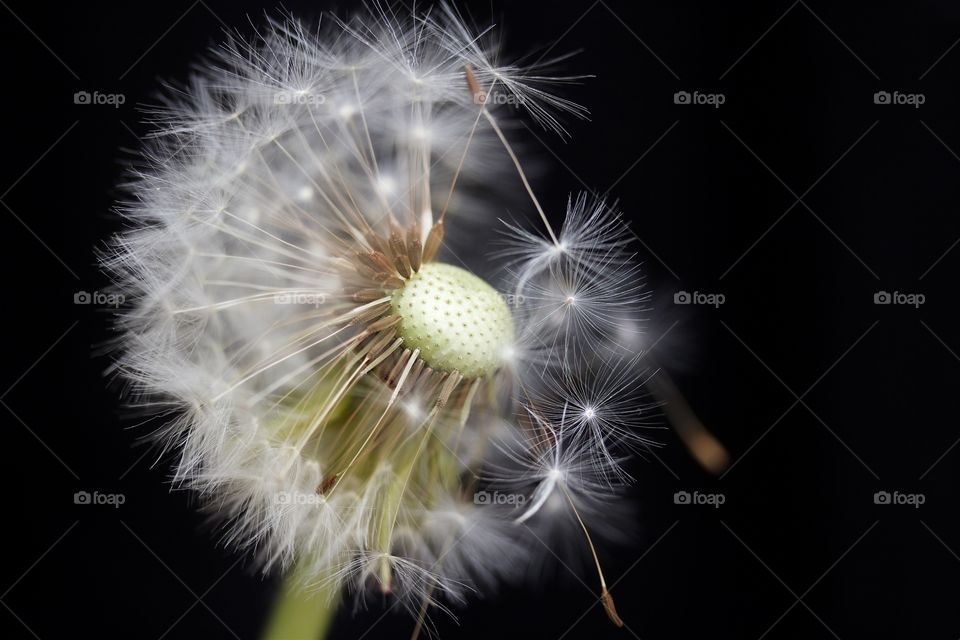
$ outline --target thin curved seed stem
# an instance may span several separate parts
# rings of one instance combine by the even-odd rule
[[[558,483],[572,509],[575,516],[583,531],[594,561],[600,581],[601,589],[601,601],[608,616],[613,623],[618,627],[624,626],[624,623],[617,613],[614,604],[613,598],[608,589],[598,557],[591,536],[570,495],[563,483]]]
[[[496,121],[486,108],[483,108],[482,113],[489,123],[497,135],[515,166],[526,190],[537,210],[553,243],[559,247],[559,241],[553,230],[543,209],[535,195],[517,156]]]

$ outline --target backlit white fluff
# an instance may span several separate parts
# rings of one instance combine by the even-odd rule
[[[549,85],[576,80],[498,61],[500,52],[487,31],[472,32],[451,7],[400,17],[377,5],[351,21],[325,18],[319,28],[288,20],[272,22],[255,39],[232,38],[210,56],[186,86],[166,91],[163,105],[150,113],[155,130],[128,187],[130,198],[120,209],[127,227],[102,254],[102,263],[130,303],[117,320],[116,366],[135,401],[170,418],[157,440],[175,454],[175,482],[195,490],[231,545],[253,551],[267,568],[296,566],[311,579],[406,598],[412,610],[520,576],[537,545],[530,526],[549,531],[558,513],[577,517],[586,543],[604,521],[590,521],[591,505],[617,500],[621,458],[648,420],[637,394],[644,379],[635,360],[620,355],[618,331],[638,324],[645,299],[620,216],[602,202],[581,196],[571,199],[559,235],[553,232],[498,121],[523,113],[559,132],[563,115],[585,115],[584,109],[546,91]],[[502,278],[512,326],[493,324],[484,307],[449,315],[485,290],[466,271]],[[492,342],[503,356],[496,368],[482,367],[457,349],[462,331]],[[404,315],[395,294],[416,278],[435,298],[421,316]],[[528,197],[537,225],[499,225],[509,198]],[[426,267],[437,261],[460,267],[449,290]],[[414,341],[448,340],[440,357]],[[619,622],[601,574],[602,594],[611,618]],[[482,373],[465,378],[457,363],[471,362]],[[507,248],[494,237],[495,226],[506,231]],[[484,274],[493,256],[501,272]]]

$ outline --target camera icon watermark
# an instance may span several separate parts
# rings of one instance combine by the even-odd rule
[[[721,493],[704,493],[697,491],[692,492],[684,491],[679,491],[674,493],[673,498],[674,504],[681,505],[704,505],[718,508],[726,502],[725,494]]]
[[[925,303],[926,299],[925,295],[921,293],[906,293],[895,291],[891,292],[883,291],[874,292],[873,301],[875,305],[891,305],[912,306],[916,309]]]
[[[878,91],[873,94],[873,103],[879,105],[898,105],[911,106],[917,109],[926,102],[925,94],[921,93],[902,93],[898,91],[889,92],[887,91]]]
[[[73,103],[79,105],[103,105],[112,106],[117,109],[124,104],[126,100],[126,96],[121,93],[103,93],[96,91],[91,92],[83,91],[79,91],[73,94]]]
[[[98,491],[89,492],[87,491],[79,491],[73,494],[73,502],[77,505],[103,505],[112,506],[117,509],[126,502],[126,498],[124,494],[120,493],[102,493]]]
[[[726,96],[722,93],[704,93],[697,91],[690,92],[686,91],[678,91],[673,94],[673,103],[679,105],[703,105],[718,108],[726,102]]]
[[[705,293],[696,291],[692,292],[682,291],[674,292],[674,304],[681,305],[702,305],[711,306],[718,308],[725,303],[726,299],[724,294],[718,293]]]
[[[926,502],[925,494],[921,493],[904,493],[897,491],[890,492],[886,491],[879,491],[874,493],[873,498],[874,505],[903,505],[918,508]]]

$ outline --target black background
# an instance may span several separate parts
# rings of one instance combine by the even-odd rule
[[[595,580],[583,558],[570,560],[532,588],[505,588],[436,623],[445,638],[955,638],[960,636],[960,523],[958,519],[960,345],[957,308],[960,111],[960,6],[949,2],[623,2],[502,2],[464,6],[480,21],[504,25],[507,53],[582,51],[568,69],[597,77],[565,94],[592,109],[592,122],[570,121],[568,143],[535,128],[515,136],[550,169],[534,182],[549,211],[561,211],[568,192],[589,188],[615,196],[631,222],[655,297],[651,339],[666,334],[655,350],[697,412],[730,450],[735,466],[719,480],[700,470],[671,431],[659,432],[665,447],[636,467],[637,531],[632,545],[605,549],[603,560],[628,629],[615,630],[596,604]],[[133,445],[144,430],[122,420],[92,348],[108,335],[109,311],[73,303],[74,293],[103,287],[91,252],[121,224],[109,212],[128,154],[144,131],[135,103],[148,103],[162,78],[184,79],[191,61],[227,27],[242,27],[279,7],[267,3],[190,1],[158,3],[0,4],[3,97],[0,253],[4,310],[2,400],[3,574],[0,616],[6,637],[255,638],[276,584],[215,543],[183,493],[169,493],[166,462]],[[412,621],[375,603],[366,611],[336,619],[334,638],[408,638]],[[73,493],[80,490],[124,493],[123,507],[74,505]],[[724,294],[721,308],[674,305],[673,294],[679,290]],[[722,507],[674,504],[675,491],[723,493]],[[880,290],[925,294],[921,307],[873,304]],[[73,104],[75,91],[124,94],[122,107]],[[924,94],[922,107],[874,104],[876,91]],[[674,104],[677,91],[724,94],[722,107]],[[923,494],[922,507],[874,504],[876,491]],[[287,2],[284,6],[302,18],[318,16],[325,2]]]

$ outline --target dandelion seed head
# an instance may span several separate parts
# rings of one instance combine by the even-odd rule
[[[499,252],[490,250],[492,230],[507,204],[500,193],[532,198],[514,171],[524,172],[498,121],[516,115],[561,133],[563,116],[584,116],[585,110],[548,90],[575,79],[504,61],[497,41],[470,29],[452,6],[402,17],[374,2],[364,14],[311,28],[293,20],[273,20],[252,39],[234,34],[187,82],[148,113],[153,127],[119,209],[126,227],[101,253],[101,265],[130,303],[117,318],[116,364],[133,404],[165,414],[155,442],[173,459],[173,482],[195,491],[228,545],[253,553],[264,570],[287,569],[365,593],[390,594],[416,613],[424,603],[438,607],[522,574],[543,530],[573,512],[587,514],[627,479],[619,466],[626,448],[639,442],[638,395],[643,369],[617,352],[618,330],[641,323],[636,311],[646,300],[619,215],[612,206],[583,195],[571,198],[557,233],[544,212],[537,232],[526,221],[501,227],[505,240]],[[503,501],[479,498],[487,491],[506,491]]]

